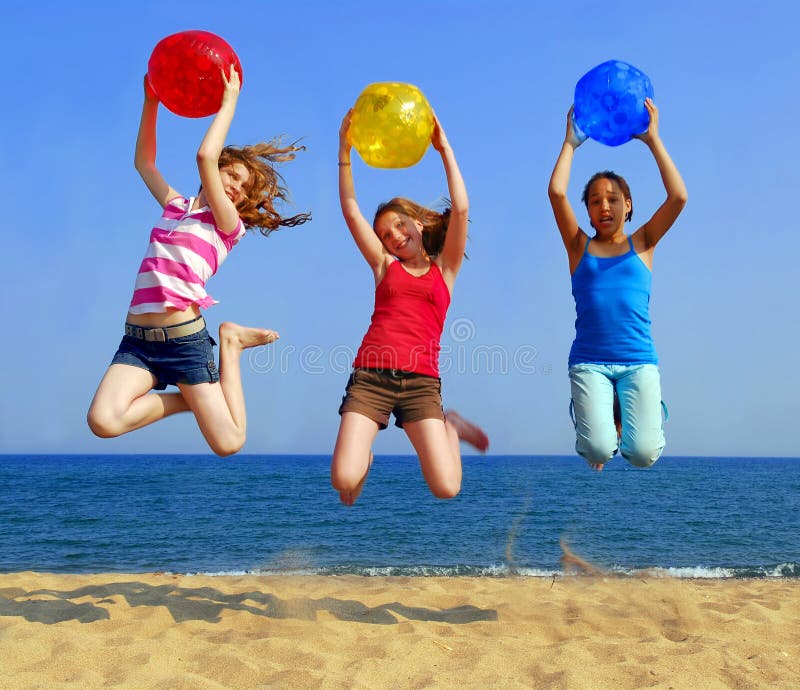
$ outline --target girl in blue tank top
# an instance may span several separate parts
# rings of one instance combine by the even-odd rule
[[[687,202],[687,190],[658,133],[658,110],[650,98],[644,102],[651,119],[647,131],[635,136],[649,147],[658,168],[668,197],[651,217],[628,237],[623,226],[632,219],[633,207],[630,189],[625,179],[610,171],[596,173],[586,185],[582,197],[594,232],[591,236],[581,229],[566,194],[575,150],[583,143],[572,125],[572,107],[568,113],[566,136],[549,183],[548,195],[567,254],[576,309],[576,336],[568,358],[576,438],[576,450],[597,471],[619,451],[632,465],[650,467],[660,456],[664,446],[658,361],[650,330],[649,304],[653,253],[657,244],[675,221]]]

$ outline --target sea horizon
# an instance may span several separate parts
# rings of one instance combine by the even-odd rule
[[[128,457],[206,457],[224,461],[235,462],[236,458],[247,457],[284,457],[288,455],[295,457],[331,457],[331,453],[298,452],[294,453],[254,453],[242,452],[223,458],[211,453],[183,453],[179,452],[161,453],[131,453],[117,452],[113,453],[83,452],[55,453],[22,451],[24,452],[0,452],[0,459],[12,457],[80,457],[84,456],[95,457],[123,456]],[[757,456],[724,454],[720,455],[674,454],[665,455],[658,461],[674,459],[741,459],[764,460],[776,459],[783,460],[800,460],[800,456],[770,455]],[[556,458],[580,461],[580,457],[574,454],[532,453],[476,453],[462,452],[462,457],[489,458],[504,457],[515,458],[548,459]],[[396,458],[417,458],[415,453],[377,453],[375,455]],[[615,456],[614,462],[620,460],[619,456]]]

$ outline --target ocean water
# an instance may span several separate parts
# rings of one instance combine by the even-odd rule
[[[445,502],[431,497],[414,456],[377,456],[358,504],[346,509],[329,485],[329,456],[136,456],[10,456],[0,456],[0,571],[98,572],[261,573],[396,575],[548,576],[563,572],[561,544],[593,566],[624,575],[650,569],[677,577],[800,577],[800,458],[662,458],[652,469],[638,470],[615,458],[601,474],[590,471],[578,457],[505,456],[465,457],[462,494]]]

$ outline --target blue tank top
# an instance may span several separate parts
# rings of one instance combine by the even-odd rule
[[[576,306],[576,336],[569,354],[569,366],[584,363],[632,365],[658,362],[651,334],[651,322],[649,314],[649,303],[652,278],[651,272],[634,250],[631,238],[629,237],[629,251],[621,256],[603,258],[589,254],[587,241],[582,258],[572,276],[572,292]]]

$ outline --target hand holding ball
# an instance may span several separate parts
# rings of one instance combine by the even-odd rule
[[[221,105],[224,88],[221,72],[229,73],[232,64],[242,80],[242,68],[238,57],[229,44],[213,33],[197,30],[175,33],[161,40],[154,49],[148,63],[148,81],[161,103],[176,115],[193,118],[205,117],[216,113]]]
[[[392,82],[383,82],[368,85],[357,99],[353,111],[350,128],[350,137],[354,146],[364,161],[371,166],[381,168],[403,168],[413,166],[422,158],[430,143],[434,127],[433,111],[422,92],[412,84]]]
[[[597,66],[585,74],[578,82],[575,89],[573,122],[582,133],[606,145],[617,146],[628,141],[635,135],[645,132],[649,125],[649,115],[644,103],[646,98],[653,98],[653,86],[648,76],[628,63],[612,60]]]

